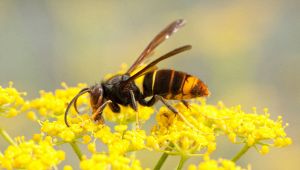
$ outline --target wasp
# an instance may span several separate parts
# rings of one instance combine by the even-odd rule
[[[180,28],[185,25],[185,20],[179,19],[171,23],[158,34],[154,38],[148,45],[133,64],[131,66],[126,73],[114,76],[107,80],[96,84],[87,88],[83,88],[70,102],[66,108],[64,120],[66,125],[70,126],[67,120],[67,115],[70,108],[73,104],[77,114],[78,112],[76,103],[78,98],[85,93],[89,93],[90,97],[90,104],[93,112],[92,119],[97,122],[104,122],[102,115],[104,108],[108,105],[113,112],[118,113],[120,112],[120,105],[129,106],[138,113],[138,103],[143,106],[153,106],[158,101],[160,101],[176,114],[178,113],[177,109],[168,103],[167,100],[179,100],[185,104],[188,108],[188,103],[185,99],[190,99],[198,97],[204,97],[209,95],[209,91],[205,83],[198,78],[187,73],[170,69],[158,69],[157,64],[162,61],[183,52],[191,49],[192,45],[185,45],[175,49],[159,57],[151,62],[149,60],[157,46],[159,45],[167,39]],[[143,78],[142,84],[140,88],[136,84],[135,80],[141,77]],[[137,116],[137,126],[138,124],[138,114]]]

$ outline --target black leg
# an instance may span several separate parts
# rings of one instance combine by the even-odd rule
[[[131,106],[136,112],[137,110],[137,103],[135,98],[134,93],[131,89],[130,91],[131,101]]]
[[[142,97],[138,100],[141,105],[146,106],[153,106],[156,102],[157,101],[154,95],[149,101],[147,101],[143,98],[145,97]]]
[[[162,96],[156,95],[155,94],[155,98],[158,98],[156,99],[162,101],[162,103],[168,107],[174,114],[175,112],[175,116],[177,116],[177,115],[190,127],[194,129],[196,128],[183,116],[185,115],[183,115],[179,112],[178,111],[178,110],[168,103]]]
[[[136,128],[139,129],[140,129],[139,115],[137,103],[135,98],[134,93],[131,89],[130,91],[131,99],[131,106],[136,112]]]
[[[179,113],[176,108],[175,108],[166,101],[162,96],[156,95],[155,94],[155,98],[158,100],[159,100],[170,109],[173,113],[178,114]]]
[[[120,113],[120,106],[116,103],[113,102],[108,104],[111,110],[115,113]]]
[[[98,108],[93,114],[92,117],[93,120],[96,121],[102,122],[103,120],[102,113],[107,104],[111,103],[113,101],[109,100],[107,101],[106,101],[99,107]]]
[[[181,100],[182,103],[189,109],[190,109],[190,105],[189,105],[188,101],[185,100]]]

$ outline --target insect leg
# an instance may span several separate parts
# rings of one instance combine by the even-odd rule
[[[190,105],[189,105],[188,101],[185,100],[181,100],[182,103],[189,109],[190,109]]]
[[[149,101],[147,101],[145,100],[143,96],[138,99],[138,100],[141,105],[151,107],[149,106],[153,106],[157,100],[155,97],[154,95]]]
[[[111,103],[113,101],[109,100],[107,101],[106,101],[93,113],[92,118],[95,122],[96,121],[103,122],[104,121],[102,115],[102,113],[107,104]]]
[[[164,105],[168,107],[168,109],[170,109],[173,113],[178,114],[179,113],[176,108],[175,108],[166,101],[162,96],[156,95],[155,96],[156,99],[161,101]]]
[[[183,121],[184,122],[190,127],[194,129],[197,129],[184,117],[186,116],[182,115],[179,111],[178,113],[178,110],[168,103],[162,96],[156,95],[155,96],[156,99],[161,101],[162,103],[168,107],[168,109],[170,109],[174,114],[175,112],[175,116],[178,115]]]
[[[139,113],[136,100],[134,94],[134,93],[131,89],[130,91],[131,101],[131,105],[134,110],[136,111],[136,128],[139,129],[140,129],[139,114]]]
[[[111,110],[115,113],[120,113],[120,106],[116,103],[113,102],[108,104]]]

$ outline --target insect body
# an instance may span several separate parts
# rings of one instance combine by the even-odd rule
[[[175,113],[179,112],[165,100],[180,100],[185,104],[187,104],[185,99],[191,99],[197,97],[209,96],[209,92],[207,87],[201,80],[196,77],[183,72],[167,69],[158,69],[156,65],[161,61],[180,53],[191,49],[191,45],[186,45],[175,49],[156,59],[148,64],[145,64],[146,59],[149,59],[155,48],[180,28],[184,25],[184,20],[176,20],[169,25],[164,29],[155,37],[125,74],[117,75],[103,82],[81,90],[72,100],[67,107],[65,114],[65,122],[68,127],[67,114],[71,106],[74,105],[76,111],[78,112],[76,103],[78,98],[85,93],[90,93],[90,102],[93,112],[92,118],[96,121],[103,122],[102,112],[107,105],[111,108],[112,111],[117,113],[120,112],[120,105],[132,107],[138,113],[137,103],[138,103],[144,106],[152,106],[159,100]],[[136,85],[135,80],[140,77],[143,78],[141,89]],[[136,69],[142,67],[138,72]],[[146,100],[147,96],[151,99]]]
[[[146,97],[156,95],[158,95],[166,99],[173,100],[180,100],[189,99],[201,96],[207,96],[208,94],[207,88],[202,81],[195,77],[183,72],[167,69],[165,70],[160,70],[147,73],[144,77],[143,84],[143,95]]]

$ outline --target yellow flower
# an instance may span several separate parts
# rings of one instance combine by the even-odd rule
[[[42,134],[34,134],[32,138],[35,142],[38,142],[42,140]]]
[[[65,128],[64,130],[59,133],[59,135],[64,141],[69,142],[73,141],[75,138],[75,133],[69,128]]]
[[[10,117],[14,117],[18,115],[21,111],[26,102],[23,98],[26,94],[27,93],[17,91],[14,87],[13,89],[13,83],[11,82],[9,82],[9,86],[6,88],[4,88],[0,86],[0,114],[1,116]]]
[[[63,170],[73,170],[72,166],[68,165],[64,166]]]
[[[4,155],[0,155],[0,166],[1,168],[10,169],[49,169],[54,167],[59,164],[59,163],[65,159],[65,154],[63,151],[59,150],[55,150],[52,143],[49,139],[41,140],[37,142],[33,140],[31,140],[25,141],[24,137],[21,137],[16,140],[17,145],[11,145],[5,150]]]
[[[124,156],[118,155],[97,154],[93,154],[91,158],[89,159],[82,160],[80,163],[80,168],[83,170],[100,170],[113,169],[132,170],[141,170],[142,168],[139,161],[133,158],[129,158]]]
[[[207,126],[204,121],[199,121],[196,126],[190,126],[179,117],[180,116],[175,114],[165,107],[162,107],[156,117],[158,123],[152,130],[152,135],[147,137],[147,146],[155,150],[162,151],[166,148],[173,154],[190,156],[189,155],[199,152],[205,151],[209,153],[213,152],[216,148],[214,132],[214,128]],[[193,114],[191,110],[180,104],[176,104],[178,105],[174,105],[185,117],[190,122],[194,121],[194,118],[190,116]],[[172,146],[170,149],[170,145]]]
[[[229,140],[233,143],[237,142],[236,141],[236,134],[234,133],[229,133],[228,136]]]
[[[213,160],[207,160],[203,162],[201,162],[198,166],[191,164],[193,165],[189,165],[188,170],[241,170],[243,169],[239,166],[238,166],[233,162],[229,160],[221,159],[217,160],[219,161]]]
[[[271,146],[280,147],[286,146],[292,143],[292,139],[287,136],[284,130],[287,125],[283,125],[282,121],[282,117],[279,116],[276,121],[270,119],[270,115],[266,107],[260,115],[259,111],[254,107],[253,112],[248,113],[242,110],[240,105],[228,108],[221,102],[216,106],[207,104],[202,100],[199,105],[197,102],[190,104],[190,109],[181,110],[184,108],[177,106],[186,117],[188,121],[192,123],[196,127],[203,126],[203,124],[209,127],[209,128],[213,128],[216,134],[224,134],[228,135],[229,140],[234,143],[239,143],[241,142],[246,143],[250,146],[262,144],[267,144]]]
[[[86,87],[86,84],[82,84],[82,83],[78,84],[77,87],[68,87],[65,83],[61,83],[64,89],[56,89],[54,93],[50,92],[46,92],[42,90],[40,92],[40,97],[29,102],[29,104],[28,108],[30,109],[37,110],[39,114],[43,117],[55,117],[63,115],[65,111],[67,105],[72,99],[82,88]],[[87,108],[88,102],[88,98],[86,97],[80,97],[77,103],[80,109],[84,109],[85,110],[89,108]],[[76,114],[74,108],[70,109],[71,114]]]
[[[120,133],[125,131],[129,128],[128,127],[127,125],[117,125],[114,127],[115,131],[120,132]]]
[[[96,144],[94,143],[89,143],[87,146],[88,150],[92,153],[96,153]]]
[[[88,144],[91,140],[91,136],[87,135],[84,135],[83,138],[83,142],[84,144]]]
[[[268,153],[269,151],[269,147],[267,145],[263,145],[261,148],[260,153],[264,155]]]
[[[100,129],[95,133],[94,137],[101,140],[102,142],[108,146],[109,153],[112,154],[124,154],[131,151],[135,151],[144,149],[145,147],[146,132],[142,130],[127,130],[126,131],[127,127],[122,125],[118,125],[116,129],[118,131],[114,132],[111,132],[109,127],[105,126]]]
[[[112,121],[110,122],[115,122],[118,124],[129,124],[136,121],[136,111],[131,108],[132,107],[124,106],[120,105],[121,110],[120,113],[116,113],[112,112],[110,108],[108,107],[105,108],[103,112],[103,113],[105,120]],[[154,109],[152,107],[148,107],[142,106],[138,104],[139,119],[141,122],[142,123],[148,120],[153,113],[154,113]]]
[[[263,155],[268,153],[272,147],[284,147],[292,144],[292,139],[287,136],[285,129],[289,124],[283,124],[281,115],[275,120],[270,119],[270,114],[267,108],[263,109],[262,113],[254,107],[251,112],[244,112],[240,106],[226,107],[221,101],[216,105],[207,104],[203,99],[191,100],[188,108],[180,102],[173,105],[180,113],[176,115],[166,107],[161,107],[156,115],[156,123],[149,134],[142,130],[132,129],[130,123],[135,122],[137,113],[129,107],[121,106],[121,113],[113,113],[108,106],[103,113],[106,120],[118,124],[110,127],[104,124],[97,124],[90,119],[89,97],[80,97],[76,103],[81,114],[77,114],[75,109],[71,108],[68,120],[71,127],[67,127],[64,121],[64,114],[66,107],[71,100],[86,84],[79,84],[75,87],[69,87],[62,82],[63,89],[57,89],[54,93],[41,91],[39,98],[27,102],[22,98],[23,94],[12,88],[12,84],[7,88],[0,87],[0,111],[2,115],[9,117],[17,116],[21,111],[27,111],[27,117],[41,125],[40,132],[33,135],[33,139],[27,141],[19,137],[15,145],[10,145],[4,153],[0,153],[0,167],[7,169],[48,169],[55,168],[66,156],[64,152],[55,150],[53,146],[70,142],[78,157],[83,158],[80,164],[80,169],[142,169],[138,160],[133,157],[127,157],[130,152],[144,150],[162,152],[169,155],[179,155],[183,160],[193,156],[202,156],[203,161],[198,165],[190,165],[188,169],[197,169],[204,170],[208,169],[225,170],[242,169],[232,161],[220,159],[218,161],[210,159],[210,155],[217,149],[216,136],[226,135],[229,141],[235,144],[245,144],[244,148],[233,158],[238,159],[250,148],[255,147]],[[139,105],[139,118],[141,122],[146,122],[154,112],[154,107],[144,107]],[[90,156],[83,156],[80,151],[80,147],[76,147],[76,143],[80,143],[88,149]],[[72,166],[66,165],[64,169],[71,170]],[[101,152],[104,143],[106,152]],[[35,114],[36,110],[40,114]],[[136,81],[140,84],[141,80]]]
[[[35,121],[37,118],[34,112],[33,111],[29,111],[27,114],[27,118],[31,120]]]
[[[41,122],[41,131],[52,137],[61,138],[63,141],[70,142],[81,136],[86,135],[89,133],[91,133],[95,132],[99,129],[101,129],[102,125],[97,125],[91,121],[87,115],[85,114],[86,115],[79,116],[76,118],[70,119],[70,127],[67,127],[62,117],[60,117],[55,121],[51,122],[47,120],[48,121]],[[84,141],[88,140],[86,136]],[[87,143],[89,142],[84,142]]]

